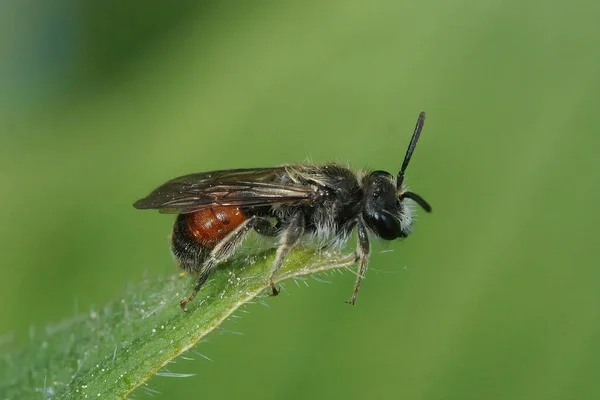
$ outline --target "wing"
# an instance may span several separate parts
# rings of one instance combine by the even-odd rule
[[[294,204],[312,201],[317,194],[317,189],[312,186],[283,182],[288,174],[285,167],[267,168],[241,169],[213,171],[182,176],[171,180],[160,186],[146,197],[134,203],[134,207],[140,209],[158,209],[164,213],[188,213],[215,206],[268,206],[280,204]]]

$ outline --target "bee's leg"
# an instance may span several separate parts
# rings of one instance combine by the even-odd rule
[[[213,248],[208,256],[201,266],[197,280],[192,293],[185,299],[180,301],[181,308],[185,311],[186,305],[194,299],[200,289],[214,270],[218,264],[224,261],[233,255],[246,236],[249,230],[255,227],[257,223],[271,223],[266,219],[256,216],[252,216],[241,224],[224,238]]]
[[[365,227],[363,222],[359,220],[357,227],[357,237],[356,260],[361,262],[360,264],[357,275],[352,296],[348,304],[354,305],[356,301],[362,279],[363,279],[367,269],[370,249],[370,245],[366,227]]]
[[[302,213],[298,213],[292,217],[288,225],[284,229],[282,233],[280,243],[277,249],[276,256],[271,271],[270,277],[268,282],[272,289],[272,295],[275,296],[279,294],[279,290],[275,287],[274,278],[281,266],[287,254],[296,246],[304,231],[304,216]]]

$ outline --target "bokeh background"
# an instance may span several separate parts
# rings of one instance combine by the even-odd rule
[[[167,245],[173,217],[134,210],[130,204],[172,176],[215,169],[274,165],[305,160],[350,162],[358,168],[398,170],[419,110],[427,110],[428,119],[407,178],[412,188],[432,203],[435,213],[420,216],[414,235],[402,243],[376,244],[369,273],[355,308],[344,304],[352,289],[353,275],[334,276],[330,285],[312,281],[309,288],[288,285],[287,295],[269,300],[271,308],[254,305],[245,319],[227,322],[226,327],[244,335],[213,335],[196,349],[212,359],[179,360],[169,371],[198,374],[190,379],[154,378],[134,398],[529,399],[600,399],[600,269],[598,263],[600,112],[600,7],[596,1],[397,1],[219,2],[215,1],[141,2],[63,0],[36,4],[11,0],[0,5],[0,333],[26,345],[28,331],[107,303],[144,275],[157,276],[176,272]]]

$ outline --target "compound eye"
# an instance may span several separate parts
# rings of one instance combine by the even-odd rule
[[[372,171],[370,175],[373,177],[379,177],[387,179],[391,179],[392,177],[392,176],[389,172],[380,170]]]
[[[393,240],[401,236],[402,232],[400,224],[398,220],[392,216],[385,213],[378,212],[371,215],[364,216],[366,222],[376,233],[380,237],[386,240]]]

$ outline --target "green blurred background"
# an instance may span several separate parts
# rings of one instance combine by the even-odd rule
[[[419,110],[429,113],[425,129],[408,174],[408,184],[434,206],[434,214],[420,216],[414,235],[402,243],[376,244],[368,276],[355,308],[344,304],[352,290],[353,275],[331,277],[332,285],[312,281],[309,288],[287,284],[288,294],[269,300],[271,309],[255,304],[244,319],[226,322],[226,327],[244,335],[213,335],[196,349],[214,360],[178,360],[169,371],[198,374],[190,379],[152,378],[148,390],[137,390],[135,399],[157,398],[532,399],[600,399],[600,303],[598,154],[600,150],[600,7],[597,2],[401,1],[216,2],[140,2],[60,0],[43,5],[13,0],[0,4],[0,263],[0,332],[26,345],[29,330],[108,303],[144,274],[155,276],[176,272],[167,245],[173,217],[134,210],[130,204],[172,176],[215,169],[274,165],[305,160],[351,162],[354,166],[397,171]]]

